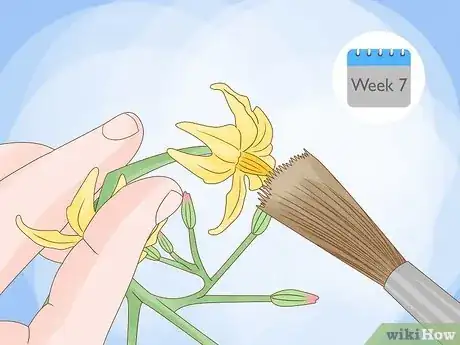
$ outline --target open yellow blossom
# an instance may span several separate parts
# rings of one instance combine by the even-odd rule
[[[222,233],[241,214],[247,190],[245,178],[246,176],[251,191],[259,189],[266,178],[271,172],[275,165],[275,160],[271,155],[273,149],[272,144],[273,133],[271,124],[263,111],[258,107],[252,108],[248,97],[237,93],[224,83],[216,83],[211,85],[211,89],[218,90],[224,94],[227,103],[235,118],[235,125],[231,124],[217,127],[207,126],[190,122],[177,123],[177,127],[196,137],[209,147],[212,152],[210,156],[199,156],[187,154],[173,149],[167,151],[170,156],[187,169],[202,179],[205,183],[214,184],[222,182],[232,176],[232,186],[226,197],[226,203],[224,215],[221,222],[216,228],[209,230],[209,234],[216,235]]]
[[[98,178],[99,172],[98,168],[94,168],[90,172],[77,192],[72,202],[66,211],[67,221],[76,234],[67,234],[61,233],[61,230],[44,230],[34,229],[26,225],[19,214],[16,218],[16,223],[19,229],[34,242],[39,245],[48,248],[62,250],[69,249],[73,247],[82,239],[87,228],[96,213],[94,208],[96,183]],[[167,220],[167,218],[154,228],[149,237],[145,247],[155,244],[159,233]],[[122,174],[119,179],[113,195],[118,192],[127,185],[126,177]],[[139,261],[143,260],[147,255],[146,251],[142,251]]]

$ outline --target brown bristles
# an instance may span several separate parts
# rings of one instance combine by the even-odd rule
[[[269,177],[259,192],[260,208],[286,226],[376,282],[383,286],[386,280],[393,270],[406,261],[384,234],[360,206],[340,183],[319,160],[306,151],[291,158],[289,162],[278,166]]]

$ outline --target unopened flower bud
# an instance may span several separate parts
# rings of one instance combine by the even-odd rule
[[[148,257],[152,260],[156,261],[160,260],[161,256],[160,252],[154,247],[153,246],[149,246],[144,249],[147,253]]]
[[[174,250],[174,248],[172,244],[166,236],[161,232],[160,232],[158,236],[158,242],[160,245],[160,246],[166,253],[171,254]]]
[[[270,296],[271,302],[275,305],[281,307],[291,307],[307,305],[316,303],[319,298],[318,296],[303,291],[292,289],[285,289],[287,290],[282,290],[275,293]]]
[[[181,211],[182,218],[185,225],[188,229],[194,229],[194,228],[196,224],[196,215],[192,199],[190,194],[186,192],[183,193],[183,198],[182,202]]]
[[[257,208],[253,216],[251,230],[252,234],[257,235],[261,235],[267,228],[270,222],[271,218],[271,216],[266,213],[259,208]]]

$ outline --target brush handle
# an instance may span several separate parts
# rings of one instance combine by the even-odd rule
[[[384,288],[395,300],[421,324],[433,324],[460,323],[460,303],[417,268],[409,262],[405,262],[394,270],[390,275],[385,283]]]

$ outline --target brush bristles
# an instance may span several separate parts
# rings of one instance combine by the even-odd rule
[[[405,262],[403,257],[372,220],[340,183],[314,156],[306,152],[292,157],[289,162],[278,166],[265,183],[259,192],[260,208],[280,222],[379,284],[383,286],[386,280],[393,270]]]

